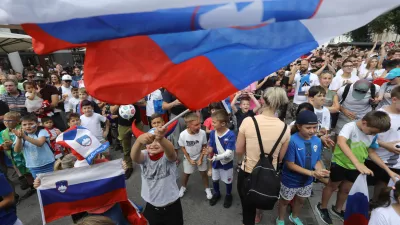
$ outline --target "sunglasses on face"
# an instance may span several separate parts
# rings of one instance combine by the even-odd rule
[[[369,90],[365,90],[353,89],[356,91],[362,93],[367,93],[368,91]]]
[[[312,60],[311,63],[314,63],[315,61],[316,60]]]
[[[63,82],[68,82],[69,83],[73,81],[69,80],[66,80]]]

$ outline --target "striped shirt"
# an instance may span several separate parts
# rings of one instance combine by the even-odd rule
[[[25,93],[19,90],[19,95],[17,96],[13,96],[8,93],[4,94],[0,96],[0,100],[4,101],[9,107],[10,111],[14,111],[18,112],[22,115],[23,115],[27,114],[27,110],[25,106],[26,96],[25,98]]]

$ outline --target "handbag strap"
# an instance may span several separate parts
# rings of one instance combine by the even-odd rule
[[[264,149],[263,146],[260,132],[258,124],[255,118],[256,117],[252,117],[252,119],[254,123],[256,131],[259,144],[260,148],[260,158],[263,157],[265,157]],[[277,147],[286,131],[288,125],[284,124],[284,128],[278,139],[275,143],[273,147],[268,155],[268,157],[272,163],[272,157]]]

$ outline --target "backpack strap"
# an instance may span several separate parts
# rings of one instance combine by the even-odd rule
[[[370,90],[371,94],[371,98],[374,99],[375,99],[376,93],[376,88],[375,84],[371,83]]]
[[[255,118],[256,117],[250,117],[252,118],[255,125],[255,127],[259,144],[260,148],[260,158],[265,157],[264,149],[263,146],[260,132],[258,124]],[[284,128],[278,139],[275,143],[273,147],[268,155],[268,157],[272,164],[272,157],[277,147],[281,140],[287,129],[287,125],[285,124],[284,123]]]
[[[348,84],[346,84],[344,91],[342,95],[342,101],[341,99],[340,104],[344,104],[343,103],[345,100],[349,92],[350,88],[352,84],[350,83]]]

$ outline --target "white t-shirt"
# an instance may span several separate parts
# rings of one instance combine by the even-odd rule
[[[329,87],[329,90],[337,91],[342,87],[349,83],[354,83],[359,80],[359,77],[355,74],[352,73],[350,78],[343,78],[342,75],[337,75],[333,78],[332,82]]]
[[[310,88],[311,87],[320,85],[318,77],[316,74],[311,73],[300,75],[300,73],[296,73],[294,78],[295,86],[295,93],[293,101],[296,104],[301,104],[305,102],[307,102],[308,98],[307,98],[306,94]]]
[[[162,94],[160,90],[157,90],[153,92],[146,96],[146,114],[149,118],[150,117],[155,113],[154,105],[154,101],[157,100],[163,100]]]
[[[69,112],[71,109],[72,111],[72,112],[76,113],[76,106],[80,103],[80,99],[79,98],[75,98],[73,97],[69,99],[68,103],[69,107],[68,105],[69,111],[65,110],[67,111],[65,112]]]
[[[206,133],[204,130],[200,130],[199,133],[195,134],[189,134],[187,130],[187,129],[180,133],[180,136],[178,142],[180,147],[185,147],[185,148],[191,159],[197,161],[200,157],[200,155],[202,150],[202,146],[207,144],[207,140]]]
[[[61,86],[62,95],[66,95],[67,93],[68,97],[67,97],[64,102],[64,106],[65,112],[69,112],[70,110],[70,106],[68,102],[69,102],[69,99],[73,98],[72,93],[71,91],[72,87],[67,88],[63,86]],[[61,95],[60,97],[62,97]]]
[[[343,73],[343,69],[339,69],[341,70],[338,70],[335,76],[335,77],[343,75],[344,71]],[[355,68],[354,67],[351,73],[352,77],[353,75],[356,76],[357,76],[357,69]]]
[[[370,71],[365,68],[367,67],[360,67],[359,78],[362,79],[367,79],[369,81],[373,81],[372,73],[368,72]],[[383,73],[386,70],[384,69],[378,69],[374,71],[374,73],[375,77],[380,77]]]
[[[391,204],[390,206],[386,207],[381,207],[376,209],[372,211],[370,220],[369,221],[369,225],[399,225],[400,223],[400,215],[396,212],[392,206]]]
[[[318,129],[319,131],[321,128],[325,128],[328,132],[330,130],[331,120],[330,112],[329,111],[326,107],[322,107],[322,109],[318,109],[314,108],[314,112],[317,116],[319,124]]]
[[[92,113],[94,114],[90,117],[83,115],[80,116],[81,121],[81,125],[86,128],[101,142],[105,141],[104,140],[103,135],[103,131],[101,127],[101,122],[106,122],[106,117],[103,116],[97,113]]]
[[[378,134],[378,139],[383,141],[386,142],[390,142],[399,141],[400,143],[400,114],[395,114],[389,113],[384,109],[386,108],[382,108],[377,111],[382,111],[388,113],[389,116],[391,120],[391,125],[390,129],[386,132]],[[390,152],[385,149],[381,147],[376,150],[376,152],[381,159],[391,168],[400,169],[400,155]]]
[[[380,108],[386,105],[391,105],[392,103],[391,97],[391,93],[394,88],[398,86],[399,85],[394,85],[389,82],[385,82],[380,88],[379,92],[379,96],[381,96],[383,97],[381,102],[379,104],[378,108]]]

